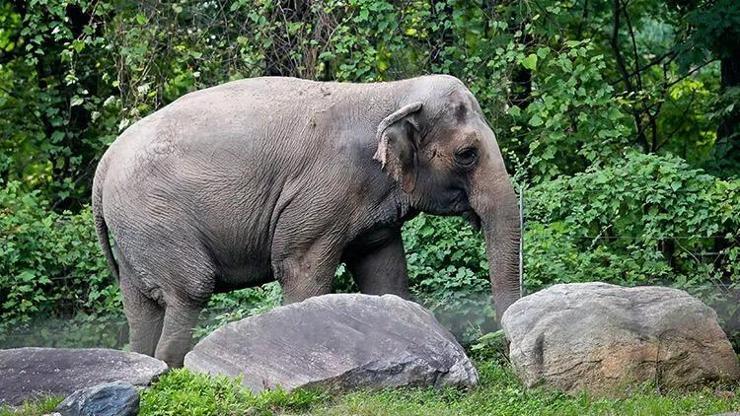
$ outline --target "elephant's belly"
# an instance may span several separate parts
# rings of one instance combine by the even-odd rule
[[[222,267],[216,278],[214,292],[226,292],[239,289],[258,286],[273,281],[274,278],[270,264],[269,259],[260,260],[252,259],[253,261],[249,263],[235,264]]]

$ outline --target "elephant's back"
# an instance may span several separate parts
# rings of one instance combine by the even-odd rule
[[[333,107],[340,98],[347,95],[346,87],[354,84],[326,83],[293,78],[273,77],[264,77],[234,81],[213,87],[189,93],[135,123],[120,135],[111,147],[123,157],[129,152],[142,154],[151,153],[165,153],[169,150],[195,154],[204,149],[230,148],[241,153],[258,150],[260,146],[282,148],[293,138],[306,138],[316,126],[316,119]]]
[[[261,82],[257,79],[237,81],[190,93],[133,124],[119,136],[104,155],[119,179],[127,182],[149,181],[155,176],[169,173],[173,175],[214,172],[230,163],[237,165],[253,164],[266,157],[267,148],[279,148],[278,140],[287,140],[290,136],[287,131],[278,138],[273,131],[284,123],[284,119],[296,117],[274,111],[281,98],[280,91],[268,96],[271,82]]]
[[[269,247],[270,229],[273,212],[286,182],[291,178],[301,177],[301,172],[314,157],[318,147],[297,144],[291,140],[310,140],[310,111],[275,111],[287,97],[280,91],[296,90],[272,79],[238,81],[189,94],[132,125],[111,145],[103,158],[107,166],[103,197],[106,220],[111,222],[114,233],[121,234],[163,229],[178,235],[187,235],[210,244],[225,252],[236,247],[255,258],[266,257],[253,247],[242,247],[245,240],[257,247]],[[287,82],[293,86],[315,84],[308,81],[295,80]],[[300,102],[293,100],[292,106],[300,109]],[[187,224],[198,224],[186,230]]]

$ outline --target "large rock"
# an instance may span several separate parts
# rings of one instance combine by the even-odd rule
[[[510,346],[510,357],[516,372],[528,387],[542,384],[573,393],[582,390],[607,394],[618,393],[629,384],[656,380],[660,386],[674,388],[693,386],[709,380],[737,380],[740,376],[737,358],[726,336],[718,324],[715,312],[699,300],[680,290],[662,287],[646,287],[626,288],[602,283],[559,284],[521,299],[508,308],[502,318],[502,325]]]
[[[436,321],[432,314],[417,304],[392,295],[376,296],[353,294],[334,294],[311,298],[303,302],[280,307],[264,314],[228,324],[220,328],[201,341],[185,358],[185,367],[198,372],[231,376],[242,376],[243,384],[256,392],[278,386],[287,390],[302,387],[320,386],[343,390],[366,387],[374,388],[404,386],[474,386],[477,382],[477,373],[464,351],[449,332]]]
[[[145,386],[167,370],[167,365],[162,361],[140,354],[107,349],[19,348],[17,349],[0,350],[0,404],[18,405],[24,400],[44,395],[67,396],[75,391],[108,382],[123,381],[136,386]]]
[[[56,411],[62,416],[137,416],[139,409],[139,397],[138,392],[132,384],[118,381],[119,382],[106,383],[83,389],[76,391],[66,398],[57,406]]]

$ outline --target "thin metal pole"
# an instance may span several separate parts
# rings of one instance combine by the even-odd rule
[[[524,186],[520,184],[519,195],[519,222],[520,230],[519,253],[519,269],[520,297],[524,297],[523,274],[523,252],[524,244],[523,246],[524,234],[524,221],[523,217],[524,207]]]

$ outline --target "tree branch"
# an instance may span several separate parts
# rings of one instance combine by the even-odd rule
[[[629,91],[634,92],[634,88],[631,82],[626,66],[625,61],[620,49],[618,39],[620,23],[621,7],[620,0],[613,0],[613,26],[610,41],[615,57],[619,71],[622,76],[622,80]]]

